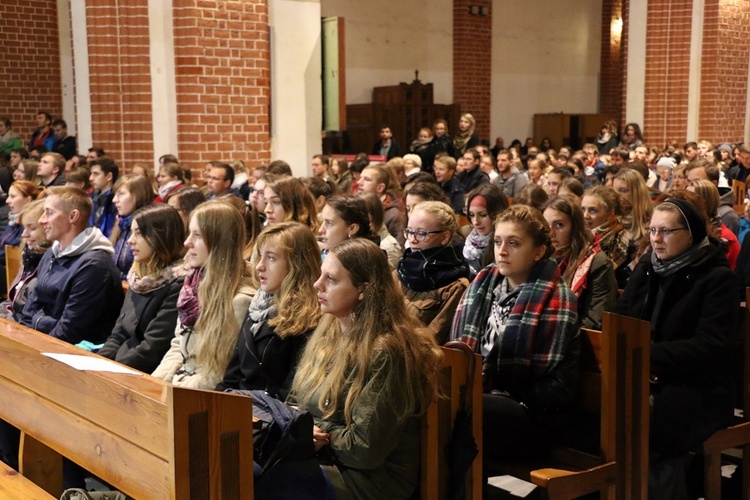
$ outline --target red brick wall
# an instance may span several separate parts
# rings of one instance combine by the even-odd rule
[[[26,143],[36,126],[35,116],[38,110],[48,111],[56,118],[60,117],[62,110],[62,93],[60,77],[60,60],[56,2],[48,0],[1,0],[0,5],[0,37],[3,43],[0,71],[0,115],[7,115],[13,123],[13,128]]]
[[[717,145],[723,142],[743,142],[747,99],[748,62],[750,55],[750,4],[745,0],[708,0],[705,5],[704,18],[703,50],[699,128],[699,137],[693,139],[701,140],[706,139]]]
[[[623,0],[622,5],[622,12],[623,26],[620,52],[622,61],[622,78],[621,113],[619,134],[622,134],[624,127],[626,116],[626,111],[627,79],[628,73],[627,68],[628,64],[629,18],[629,0]]]
[[[602,5],[601,54],[600,73],[600,112],[608,115],[619,123],[622,117],[623,95],[623,77],[624,73],[622,47],[622,33],[619,37],[612,34],[612,25],[618,19],[622,19],[623,12],[623,0],[603,0]]]
[[[453,19],[453,102],[460,105],[462,113],[471,113],[476,119],[476,131],[480,137],[485,139],[489,138],[490,122],[492,39],[492,0],[454,0]],[[469,5],[482,6],[488,8],[488,16],[469,15]],[[457,128],[458,123],[449,124],[452,135]]]
[[[672,139],[683,143],[687,132],[688,90],[692,9],[692,0],[650,0],[648,6],[646,58],[645,107],[643,129],[645,141],[651,146],[663,147]]]
[[[269,115],[270,93],[270,58],[267,2],[263,0],[174,0],[174,23],[178,127],[178,141],[180,145],[180,160],[196,171],[201,170],[206,161],[215,159],[226,160],[240,158],[252,166],[270,161],[270,136]]]
[[[109,2],[87,2],[87,23],[91,100],[93,145],[104,149],[106,153],[114,159],[123,170],[129,170],[135,162],[152,162],[154,146],[153,142],[148,17],[148,0],[130,0],[113,5]]]

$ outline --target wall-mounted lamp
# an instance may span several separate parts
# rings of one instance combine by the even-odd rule
[[[487,6],[470,5],[469,7],[469,11],[470,15],[487,16],[489,13],[489,7]]]
[[[622,18],[616,18],[618,19],[613,19],[611,25],[611,33],[614,39],[615,38],[620,38],[622,34],[623,25],[623,21]]]

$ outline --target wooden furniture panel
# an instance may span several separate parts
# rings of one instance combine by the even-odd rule
[[[704,479],[705,489],[704,496],[706,500],[721,500],[722,496],[721,491],[721,459],[722,451],[732,448],[742,448],[742,454],[741,472],[742,478],[742,500],[750,500],[750,312],[747,307],[750,303],[750,288],[746,288],[746,305],[740,320],[738,339],[741,345],[743,355],[742,394],[743,417],[733,426],[717,431],[703,443],[701,451],[704,456]]]
[[[252,401],[247,397],[224,393],[179,388],[149,376],[78,370],[41,354],[45,352],[99,357],[31,329],[0,319],[0,349],[5,355],[0,367],[0,417],[24,432],[19,462],[23,473],[56,496],[61,494],[59,455],[64,455],[123,492],[136,498],[191,499],[205,498],[236,499],[253,498],[252,446]]]
[[[422,421],[422,446],[420,495],[423,500],[429,500],[449,498],[449,473],[446,450],[451,441],[453,429],[462,406],[471,410],[471,432],[478,447],[478,453],[464,479],[467,499],[482,498],[482,395],[481,373],[482,361],[480,356],[475,354],[462,342],[448,342],[442,349],[443,354],[441,386],[445,397],[431,404]]]
[[[650,328],[648,322],[604,312],[602,332],[582,330],[582,354],[575,408],[581,412],[591,412],[600,422],[599,453],[591,453],[560,444],[555,444],[546,456],[528,460],[501,461],[492,460],[487,463],[492,475],[508,473],[529,480],[545,489],[549,499],[569,499],[599,492],[602,499],[634,500],[647,499],[648,455]]]

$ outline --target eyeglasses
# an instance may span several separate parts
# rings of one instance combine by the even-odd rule
[[[666,228],[661,228],[649,227],[648,230],[649,234],[654,238],[657,234],[665,238],[670,236],[675,232],[688,229],[687,227],[673,228],[674,229]]]
[[[416,231],[406,227],[403,231],[404,236],[408,241],[413,235],[417,242],[422,242],[426,240],[429,236],[433,234],[438,234],[446,231],[436,230],[432,231],[416,230]]]

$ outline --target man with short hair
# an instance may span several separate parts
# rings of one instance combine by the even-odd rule
[[[392,139],[393,135],[389,125],[382,125],[380,132],[380,140],[373,147],[372,154],[385,156],[389,160],[395,157],[401,157],[401,150],[398,144]]]
[[[696,142],[687,142],[684,147],[684,159],[683,163],[688,163],[694,161],[698,156],[698,146]]]
[[[90,164],[90,175],[89,180],[93,190],[91,196],[93,204],[89,224],[99,229],[106,237],[110,236],[118,214],[116,207],[113,200],[114,196],[113,185],[117,180],[119,172],[117,164],[109,157],[103,156]]]
[[[357,186],[357,192],[360,193],[370,192],[378,195],[384,207],[384,224],[390,233],[399,243],[403,249],[405,241],[403,230],[406,226],[407,221],[404,209],[403,201],[398,198],[394,193],[388,190],[390,175],[387,167],[383,165],[373,165],[365,168],[361,174]]]
[[[39,164],[37,168],[37,176],[42,180],[42,185],[46,188],[53,186],[64,186],[66,181],[65,176],[63,173],[65,166],[65,159],[58,153],[46,152],[39,160]]]
[[[479,165],[481,157],[480,153],[474,148],[470,148],[462,155],[464,162],[464,170],[457,176],[466,193],[467,193],[479,186],[490,182],[489,176],[479,168]]]
[[[47,151],[52,151],[57,139],[51,129],[50,126],[52,119],[51,115],[45,111],[38,111],[36,118],[38,128],[33,133],[28,143],[28,149],[31,150],[38,146],[44,146]]]
[[[12,129],[12,121],[7,117],[0,117],[0,153],[6,153],[10,155],[14,150],[22,147],[21,139]]]
[[[52,129],[57,141],[51,151],[61,154],[66,160],[70,160],[77,153],[76,138],[68,135],[67,130],[67,124],[63,119],[58,119],[52,122]]]
[[[104,150],[99,147],[92,147],[88,149],[88,153],[86,158],[87,164],[91,165],[91,163],[106,155]]]
[[[20,147],[12,150],[10,154],[10,167],[15,171],[23,159],[29,159],[29,153],[27,149],[22,147]]]
[[[214,199],[226,196],[233,195],[241,197],[238,191],[230,188],[234,180],[234,171],[231,166],[225,163],[216,161],[209,162],[210,168],[206,178],[206,185],[208,192],[207,199]]]
[[[87,227],[92,207],[90,198],[83,190],[71,187],[51,187],[45,200],[43,214],[39,221],[48,240],[55,242],[42,258],[38,268],[38,280],[25,307],[17,319],[19,323],[73,344],[86,340],[96,344],[103,343],[113,328],[123,303],[121,276],[112,259],[113,251],[112,244],[97,228]]]
[[[512,162],[512,156],[510,152],[506,150],[501,150],[497,156],[497,166],[500,174],[493,180],[493,183],[502,189],[506,197],[515,197],[529,182],[528,178],[520,172],[516,166]]]
[[[322,154],[318,154],[313,156],[312,163],[312,172],[313,176],[325,180],[329,179],[328,173],[330,165],[330,157]]]
[[[621,147],[617,147],[611,154],[611,165],[621,166],[626,166],[629,161],[630,152],[627,148]]]
[[[497,158],[497,156],[501,150],[505,149],[504,145],[504,141],[503,137],[499,136],[497,137],[496,138],[495,145],[491,148],[490,153],[492,154],[493,158]]]

